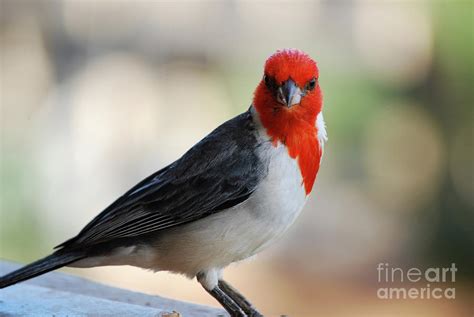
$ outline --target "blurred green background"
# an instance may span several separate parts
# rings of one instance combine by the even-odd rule
[[[292,47],[302,49],[318,61],[329,140],[315,190],[299,219],[282,240],[253,260],[227,269],[226,277],[268,315],[315,316],[472,316],[474,296],[474,216],[473,159],[474,7],[472,1],[300,1],[282,2],[260,1],[17,1],[1,0],[0,40],[1,164],[0,257],[26,263],[49,253],[52,247],[77,233],[90,219],[136,182],[177,158],[221,122],[249,108],[254,89],[261,78],[264,60],[277,49]],[[405,268],[447,267],[455,262],[459,270],[455,284],[456,300],[379,300],[376,295],[378,262]],[[104,283],[185,300],[216,305],[197,283],[165,273],[152,273],[129,267],[67,270]]]

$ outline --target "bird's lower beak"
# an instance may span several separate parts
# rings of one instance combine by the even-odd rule
[[[278,88],[278,92],[277,97],[278,101],[284,104],[289,108],[295,105],[300,103],[302,94],[300,89],[297,85],[292,79],[289,79],[283,83],[283,85]]]

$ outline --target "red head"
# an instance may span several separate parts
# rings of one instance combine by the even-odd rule
[[[322,99],[321,92],[318,82],[319,72],[315,61],[302,51],[285,49],[278,51],[267,59],[265,64],[264,75],[255,92],[253,104],[265,129],[275,145],[282,142],[288,149],[290,156],[297,159],[301,170],[306,191],[308,195],[313,185],[319,165],[322,149],[317,137],[316,119],[322,108]]]
[[[273,121],[278,121],[285,118],[288,119],[294,118],[304,120],[313,125],[314,125],[317,115],[321,111],[322,103],[321,91],[318,82],[319,72],[315,61],[302,51],[284,49],[286,50],[280,50],[268,58],[265,64],[264,75],[255,92],[253,103],[260,115],[262,120],[271,125]]]

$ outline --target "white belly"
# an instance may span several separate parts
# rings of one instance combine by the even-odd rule
[[[270,151],[269,160],[269,172],[258,188],[246,201],[226,211],[222,211],[195,222],[182,226],[166,230],[156,242],[153,247],[139,248],[135,250],[136,262],[129,264],[145,267],[156,270],[167,270],[193,276],[200,271],[213,268],[220,269],[234,262],[245,259],[257,253],[283,234],[294,221],[306,202],[306,197],[300,172],[295,160],[291,159],[283,146],[274,147],[269,143],[263,147],[263,151]],[[155,255],[150,258],[150,252]]]
[[[109,256],[89,258],[79,261],[71,266],[86,267],[104,265],[132,265],[158,271],[163,270],[181,273],[191,277],[202,271],[215,269],[219,270],[234,262],[243,260],[257,253],[281,236],[295,220],[305,203],[307,198],[305,193],[300,171],[295,160],[290,158],[285,147],[281,145],[277,147],[272,146],[270,142],[266,142],[261,148],[262,156],[268,159],[268,172],[256,191],[244,202],[228,210],[220,212],[197,221],[177,227],[163,230],[151,246],[137,246],[121,248]]]
[[[220,212],[197,221],[185,225],[163,230],[151,245],[119,248],[114,254],[102,257],[88,258],[75,263],[71,266],[86,267],[104,265],[132,265],[158,271],[163,270],[181,273],[193,278],[198,272],[206,272],[208,289],[212,289],[215,285],[221,270],[230,264],[247,258],[257,253],[281,236],[295,220],[303,207],[307,199],[300,170],[296,160],[290,158],[285,147],[281,144],[276,147],[272,145],[262,127],[259,132],[262,144],[259,148],[261,157],[267,160],[268,172],[254,193],[244,202],[228,210]],[[322,147],[326,138],[324,122],[320,113],[317,121],[319,141]]]

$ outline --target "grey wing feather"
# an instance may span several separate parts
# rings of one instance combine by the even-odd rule
[[[147,178],[128,191],[89,223],[77,236],[58,246],[64,248],[70,247],[74,248],[88,246],[119,239],[135,237],[200,219],[216,212],[229,208],[246,200],[253,192],[266,171],[255,150],[258,146],[254,124],[249,110],[223,124],[198,143],[178,160]]]

